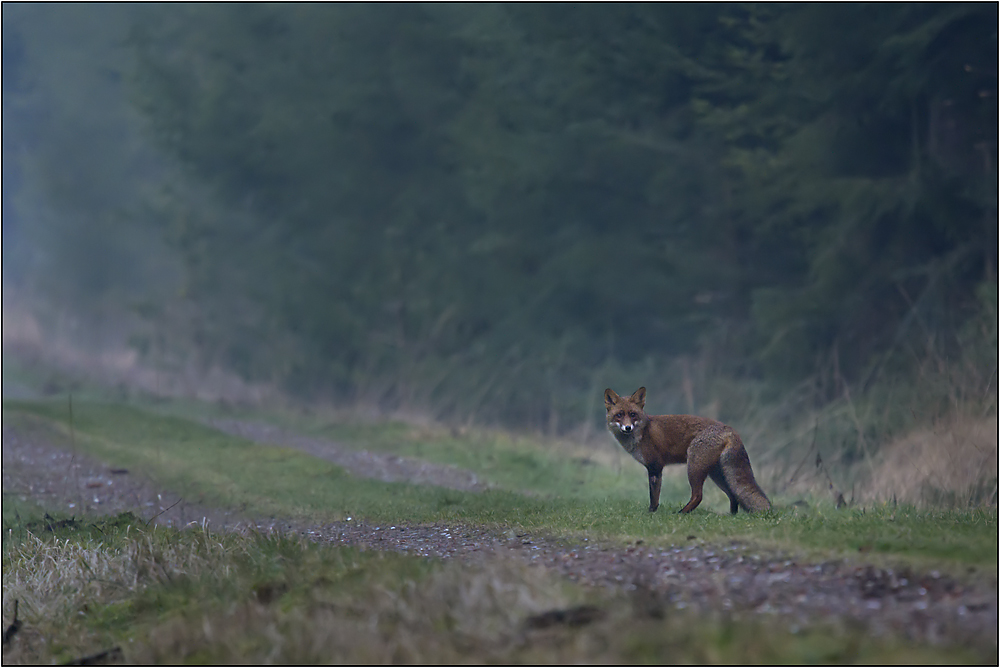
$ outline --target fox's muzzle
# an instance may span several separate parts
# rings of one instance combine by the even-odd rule
[[[625,424],[627,425],[620,425],[620,428],[622,432],[626,433],[630,433],[633,429],[633,425],[629,424]]]

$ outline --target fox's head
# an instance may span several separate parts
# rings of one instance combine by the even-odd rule
[[[606,389],[604,394],[607,411],[607,423],[609,429],[618,439],[635,435],[641,431],[648,419],[643,410],[646,391],[645,387],[641,387],[630,396],[626,398],[621,397],[610,388]]]

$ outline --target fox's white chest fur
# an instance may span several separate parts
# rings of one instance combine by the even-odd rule
[[[629,432],[625,431],[620,423],[610,423],[609,429],[613,435],[626,452],[627,452],[637,461],[644,466],[646,465],[640,446],[640,430],[638,425]]]

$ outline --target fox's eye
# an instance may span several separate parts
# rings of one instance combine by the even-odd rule
[[[624,418],[624,412],[618,412],[615,416],[616,419],[621,419],[623,416]]]
[[[637,413],[633,411],[630,411],[629,413],[629,417],[633,419],[634,419],[637,417]]]

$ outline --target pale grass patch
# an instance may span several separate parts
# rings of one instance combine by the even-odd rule
[[[20,542],[10,539],[5,542],[3,558],[3,618],[9,621],[13,616],[13,600],[19,600],[19,616],[23,621],[41,619],[50,621],[67,620],[87,603],[110,600],[135,590],[139,583],[137,558],[127,550],[108,549],[102,545],[81,545],[68,540],[53,539],[44,541],[33,533],[27,532]]]
[[[13,622],[14,600],[18,600],[18,615],[22,628],[4,654],[4,663],[28,663],[47,662],[68,656],[80,656],[103,649],[106,639],[86,630],[85,618],[97,607],[128,601],[149,585],[182,577],[193,577],[209,571],[224,577],[230,573],[233,554],[249,550],[248,540],[230,536],[224,545],[207,531],[190,532],[193,540],[167,540],[154,529],[149,531],[130,525],[125,541],[76,541],[57,538],[44,538],[24,529],[16,538],[10,529],[3,546],[3,617],[5,625]]]
[[[95,603],[109,603],[121,598],[129,598],[139,585],[137,560],[125,550],[108,549],[100,545],[84,545],[57,539],[43,540],[29,531],[18,541],[8,536],[3,548],[3,617],[5,625],[13,622],[14,602],[18,601],[18,616],[22,628],[4,652],[4,663],[32,664],[52,661],[66,648],[79,646],[81,655],[94,650],[99,641],[83,629],[78,619]]]
[[[894,500],[923,506],[944,504],[965,507],[997,504],[998,443],[998,421],[996,416],[984,418],[953,418],[933,428],[916,430],[883,446],[868,487],[863,496],[867,500],[881,502]]]

